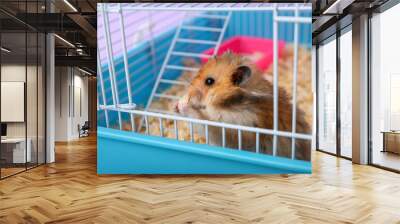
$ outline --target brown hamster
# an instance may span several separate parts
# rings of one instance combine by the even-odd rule
[[[212,58],[205,64],[200,69],[188,88],[186,93],[179,101],[176,105],[176,111],[185,116],[201,119],[254,127],[273,129],[273,86],[271,82],[265,79],[259,71],[251,64],[243,58],[230,52],[228,52],[220,56]],[[291,131],[292,115],[292,105],[285,89],[279,88],[279,131]],[[311,144],[304,141],[296,140],[296,153],[295,158],[303,160],[310,160],[310,152]],[[286,157],[290,157],[291,153],[291,139],[287,138],[279,137],[277,154]],[[310,133],[310,128],[304,118],[304,113],[297,108],[297,121],[296,128],[298,133]],[[242,149],[255,150],[255,133],[243,132],[242,137]],[[260,151],[268,154],[272,154],[272,136],[260,135]],[[237,131],[228,129],[226,131],[226,147],[237,148],[238,143],[237,138]],[[210,143],[214,145],[221,145],[221,128],[211,127],[209,129]]]

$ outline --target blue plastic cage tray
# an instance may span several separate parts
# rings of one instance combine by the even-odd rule
[[[161,137],[152,136],[148,136],[141,134],[100,127],[98,130],[98,174],[288,174],[311,173],[311,162],[294,160],[249,152],[245,151],[241,151],[212,146],[174,140]]]

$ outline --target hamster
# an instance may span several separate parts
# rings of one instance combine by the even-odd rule
[[[256,67],[242,57],[230,52],[227,52],[222,55],[211,58],[201,67],[196,75],[191,82],[185,94],[180,99],[175,106],[175,111],[182,115],[194,118],[267,129],[273,129],[273,86],[271,82],[262,77],[262,73],[256,69]],[[279,88],[279,104],[278,108],[279,118],[279,130],[291,132],[292,124],[292,103],[284,89]],[[296,153],[295,158],[310,161],[311,144],[303,140],[296,140]],[[278,137],[277,155],[285,157],[291,157],[291,138]],[[255,134],[250,132],[242,132],[242,149],[255,151],[256,138]],[[304,113],[297,107],[297,121],[296,128],[298,133],[310,133],[310,128],[304,117]],[[213,145],[222,145],[222,132],[221,128],[209,126],[209,133],[210,143]],[[268,154],[272,154],[272,135],[266,135],[262,134],[260,137],[260,152]],[[238,139],[237,130],[226,129],[226,146],[232,148],[238,148]]]

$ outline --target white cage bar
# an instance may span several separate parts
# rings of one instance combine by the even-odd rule
[[[127,87],[128,97],[128,104],[133,107],[135,107],[135,106],[132,102],[131,84],[130,79],[130,74],[128,64],[129,66],[128,60],[127,49],[126,45],[125,32],[124,20],[121,8],[120,7],[119,14],[119,18],[121,35],[122,41],[121,40],[123,51],[123,58],[124,62],[125,78]],[[130,114],[131,124],[131,129],[134,130],[134,118],[132,114]],[[119,7],[121,6],[119,3]]]
[[[303,11],[308,11],[312,9],[311,4],[289,3],[274,3],[276,4],[270,3],[143,3],[117,3],[111,4],[108,8],[108,12],[118,12],[119,8],[118,4],[122,4],[124,10],[129,11],[145,10],[158,11],[158,10],[165,11],[165,10],[172,11],[241,11],[245,10],[250,11],[261,11],[278,9],[282,11],[292,11],[296,9]]]
[[[119,128],[122,129],[121,113],[129,113],[132,131],[140,131],[141,124],[136,124],[134,117],[142,117],[145,124],[145,133],[150,136],[149,117],[157,118],[159,122],[160,136],[164,136],[164,130],[163,121],[172,120],[175,137],[179,141],[179,133],[178,122],[187,122],[190,134],[190,141],[194,143],[194,125],[202,125],[204,129],[205,143],[210,145],[209,134],[209,126],[221,128],[222,147],[226,147],[226,129],[232,129],[237,131],[238,141],[238,150],[243,150],[242,133],[247,132],[254,133],[256,137],[256,153],[260,153],[260,134],[273,136],[272,156],[277,156],[278,146],[278,137],[291,138],[291,159],[295,159],[296,149],[296,139],[312,140],[311,134],[296,133],[297,111],[298,49],[299,45],[299,24],[311,24],[311,17],[300,17],[300,11],[311,11],[311,4],[290,3],[286,4],[256,3],[137,3],[99,3],[100,10],[103,14],[104,34],[106,40],[107,62],[110,77],[112,101],[113,105],[108,105],[104,85],[103,73],[100,61],[100,57],[98,54],[98,70],[103,104],[98,106],[98,110],[104,110],[106,118],[106,124],[109,128],[109,111],[116,111],[118,114]],[[189,12],[206,11],[229,12],[225,15],[198,14],[198,17],[217,19],[229,19],[233,11],[271,11],[273,15],[273,90],[274,97],[273,106],[273,129],[264,129],[191,118],[178,116],[173,114],[162,113],[162,111],[149,111],[150,104],[148,103],[144,111],[135,109],[132,99],[132,88],[130,84],[129,64],[125,36],[123,11],[130,11],[134,12],[140,10],[156,11],[160,10]],[[278,27],[281,22],[294,24],[293,50],[294,48],[292,99],[292,128],[291,132],[279,131],[279,114],[278,101],[279,97],[278,68]],[[199,69],[175,65],[168,65],[169,55],[174,55],[203,58],[207,58],[212,56],[194,53],[174,51],[174,47],[177,41],[195,44],[205,44],[216,45],[214,53],[218,52],[219,44],[227,27],[227,23],[221,28],[200,27],[183,25],[185,19],[182,19],[170,45],[159,74],[163,73],[167,69],[195,72]],[[120,22],[123,48],[122,52],[127,85],[128,98],[128,104],[120,104],[116,80],[115,67],[112,55],[112,43],[109,31],[108,12],[118,13]],[[222,32],[217,41],[197,40],[178,38],[182,29],[188,29],[215,32]],[[161,97],[176,100],[180,97],[155,92],[157,88],[153,88],[149,101],[151,104],[153,97]],[[173,85],[187,85],[187,83],[175,80],[167,80],[158,75],[155,86],[162,82]],[[279,16],[280,11],[289,12],[294,12],[294,16]]]
[[[295,22],[294,27],[294,44],[293,75],[293,82],[292,87],[293,85],[292,94],[292,133],[296,133],[297,113],[297,87],[298,67],[298,36],[299,24]],[[295,146],[296,138],[292,137],[291,154],[291,158],[294,159],[295,157]],[[295,17],[296,19],[299,15],[299,11],[297,7],[296,6],[295,13]]]
[[[112,53],[113,52],[110,34],[109,25],[108,14],[105,9],[105,5],[102,5],[103,21],[104,31],[106,39],[106,47],[108,64],[111,87],[113,102],[114,105],[118,105],[120,104],[119,99],[118,88],[116,83],[116,79],[114,61]],[[122,121],[121,112],[118,111],[118,120],[119,128],[122,129]]]
[[[279,124],[278,122],[279,120],[278,115],[279,117],[278,108],[279,93],[278,78],[278,59],[279,61],[278,54],[278,20],[277,22],[278,13],[277,8],[274,8],[273,11],[273,93],[274,97],[273,104],[273,130],[277,132]],[[276,156],[277,146],[277,135],[273,135],[273,156]]]
[[[101,63],[99,55],[99,50],[97,47],[97,68],[100,85],[101,92],[103,105],[107,105],[105,93],[104,82],[103,78],[103,74],[101,66]],[[108,128],[109,126],[108,111],[106,110],[104,110],[106,123],[106,127]],[[98,106],[98,111],[100,108],[98,104]],[[98,93],[97,95],[99,95]],[[99,100],[98,103],[99,104]]]
[[[283,131],[275,131],[275,130],[259,128],[239,125],[232,124],[220,122],[216,122],[207,120],[202,120],[193,118],[185,117],[169,114],[164,114],[147,111],[139,110],[134,110],[124,109],[118,108],[112,105],[105,106],[100,104],[99,108],[103,110],[117,111],[125,113],[131,113],[137,116],[144,116],[147,121],[149,117],[160,118],[168,120],[176,121],[180,121],[194,124],[212,126],[221,128],[238,130],[268,135],[276,135],[284,137],[292,138],[293,137],[297,139],[309,140],[313,139],[311,135],[303,133],[295,133]]]

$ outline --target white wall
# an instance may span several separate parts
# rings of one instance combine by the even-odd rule
[[[69,104],[68,102],[69,98],[68,94],[69,92],[70,78],[68,74],[70,68],[64,67],[56,67],[55,70],[55,141],[67,141],[69,138],[69,126],[68,122],[69,112],[68,113],[69,108]]]
[[[16,81],[25,82],[25,74],[26,76],[25,68],[26,70],[25,65],[2,65],[1,68],[1,81]],[[25,137],[25,122],[10,122],[12,123],[7,123],[7,136],[10,137]],[[4,110],[7,108],[2,108],[0,109]]]
[[[73,119],[71,120],[72,134],[73,138],[75,138],[79,135],[77,126],[79,125],[83,125],[85,121],[88,121],[88,78],[85,76],[80,76],[83,74],[79,72],[77,76],[76,71],[78,70],[75,70],[74,83],[73,82],[74,88],[74,97],[73,95],[74,103],[74,107],[72,111]]]
[[[29,121],[28,128],[28,137],[32,137],[29,134],[35,132],[35,138],[36,136],[36,123],[37,117],[36,113],[32,113],[32,111],[36,111],[37,104],[36,93],[36,80],[31,77],[31,74],[35,74],[36,78],[36,67],[32,66],[27,66],[28,78],[28,82],[29,86],[27,89],[27,107],[29,107],[27,115],[28,123]],[[6,64],[1,66],[2,71],[1,72],[1,81],[11,81],[26,82],[25,78],[26,74],[26,69],[25,65],[11,64]],[[7,133],[8,137],[25,137],[25,122],[7,122]],[[7,110],[7,108],[2,108],[2,110]],[[34,131],[30,131],[31,127]]]
[[[78,128],[78,124],[81,125],[88,120],[88,78],[76,68],[66,67],[56,67],[56,76],[55,107],[55,141],[70,141],[79,137]]]
[[[38,158],[40,163],[44,163],[45,134],[44,127],[45,123],[44,116],[44,85],[43,75],[41,66],[27,66],[19,64],[3,64],[1,67],[1,81],[22,82],[26,83],[26,105],[22,109],[24,114],[26,112],[27,120],[22,122],[6,122],[7,126],[7,137],[12,138],[24,138],[25,134],[29,140],[32,154],[32,162],[36,162],[36,158]],[[10,108],[1,108],[1,110],[10,110]]]

